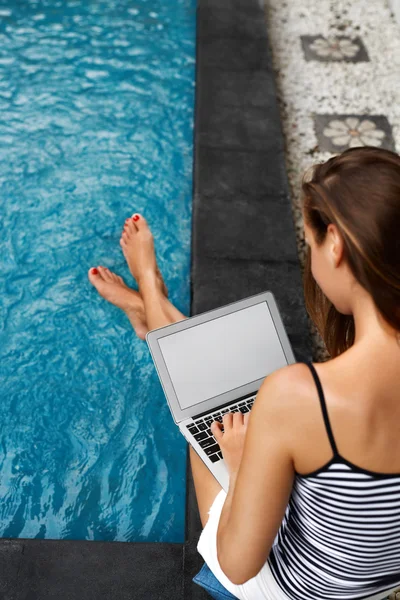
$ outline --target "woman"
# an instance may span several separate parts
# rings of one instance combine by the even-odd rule
[[[314,167],[310,178],[304,180],[302,207],[308,252],[304,274],[304,289],[307,309],[324,340],[331,359],[323,364],[301,363],[286,366],[264,379],[248,420],[240,413],[224,415],[223,424],[213,423],[213,432],[219,444],[230,473],[229,492],[225,493],[191,447],[189,451],[203,531],[197,546],[206,563],[195,579],[215,598],[235,598],[247,600],[385,599],[400,583],[400,274],[400,156],[385,150],[357,147]],[[129,267],[139,286],[139,293],[129,289],[118,276],[101,267],[90,270],[89,279],[103,297],[125,310],[138,335],[143,339],[146,331],[185,318],[168,300],[165,285],[157,267],[151,233],[142,215],[135,215],[125,226],[120,242]]]

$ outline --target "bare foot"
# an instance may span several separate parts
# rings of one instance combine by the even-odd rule
[[[168,291],[156,261],[153,236],[146,221],[142,215],[134,214],[132,218],[126,220],[120,242],[121,247],[131,273],[138,283],[140,278],[147,273],[156,274],[157,281],[164,296],[168,298]]]
[[[139,293],[129,288],[124,282],[122,278],[104,267],[99,266],[89,270],[88,277],[93,286],[95,287],[101,296],[111,303],[120,308],[125,312],[134,328],[137,335],[140,339],[144,340],[148,329],[143,301]]]

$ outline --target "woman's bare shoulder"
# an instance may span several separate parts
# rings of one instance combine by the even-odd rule
[[[266,378],[259,391],[259,415],[265,414],[265,418],[273,421],[275,427],[279,430],[282,441],[290,450],[296,469],[300,472],[308,472],[320,466],[321,459],[325,462],[331,458],[331,449],[327,438],[318,397],[318,392],[310,369],[305,363],[296,363],[279,369]],[[320,372],[324,369],[320,363],[316,369]],[[315,447],[320,449],[317,457],[314,451]]]
[[[309,395],[311,385],[313,381],[310,369],[305,363],[296,363],[282,367],[266,377],[259,391],[265,395],[270,391],[272,396],[276,401],[285,399],[289,404],[296,397],[300,397],[304,395]]]
[[[315,400],[316,388],[309,367],[303,363],[295,363],[281,368],[268,375],[259,390],[258,396],[260,400],[259,404],[264,406],[266,411],[273,412],[281,417],[285,423],[292,422],[294,417],[310,417],[315,410]],[[289,415],[291,419],[287,419]]]

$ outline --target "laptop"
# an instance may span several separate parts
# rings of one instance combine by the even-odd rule
[[[224,414],[230,411],[248,413],[251,409],[259,388],[266,376],[278,369],[296,362],[274,295],[271,291],[261,293],[148,332],[146,340],[174,420],[183,435],[226,491],[228,490],[229,476],[220,448],[211,432],[210,427],[213,420],[221,422]]]

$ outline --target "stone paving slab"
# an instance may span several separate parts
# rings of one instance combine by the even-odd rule
[[[22,542],[17,540],[0,540],[0,600],[14,600],[16,590],[18,581],[18,577],[23,557],[23,553],[24,547]]]
[[[135,544],[115,542],[87,542],[39,540],[22,540],[17,551],[22,552],[15,586],[1,595],[2,600],[136,600],[165,600],[166,598],[183,599],[182,571],[183,559],[183,549],[181,544]],[[12,556],[8,552],[3,565],[7,572]]]
[[[296,261],[297,251],[295,241],[292,236],[292,214],[287,196],[283,194],[250,195],[237,190],[232,197],[226,196],[213,196],[207,197],[197,215],[197,226],[203,231],[197,242],[199,251],[205,257],[239,259],[251,261],[266,261],[270,260],[287,261]]]
[[[234,198],[236,193],[242,192],[249,195],[258,196],[270,194],[280,195],[287,192],[284,155],[279,146],[279,139],[276,147],[267,152],[263,151],[238,151],[221,148],[217,149],[199,145],[196,149],[196,161],[198,165],[198,170],[195,174],[195,194],[198,199],[194,204],[195,210],[202,207],[202,198],[216,196]]]
[[[202,49],[198,61],[198,66],[201,70],[205,67],[211,67],[222,70],[226,69],[231,70],[245,70],[250,71],[271,69],[271,56],[267,48],[265,39],[260,38],[243,40],[239,43],[239,40],[234,38],[204,38],[202,41]]]
[[[200,2],[198,13],[197,23],[198,39],[202,40],[205,38],[213,38],[256,39],[267,39],[267,31],[264,20],[260,18],[259,9],[250,2],[246,5],[232,7],[228,6],[223,7],[218,3],[209,3],[205,6]]]

